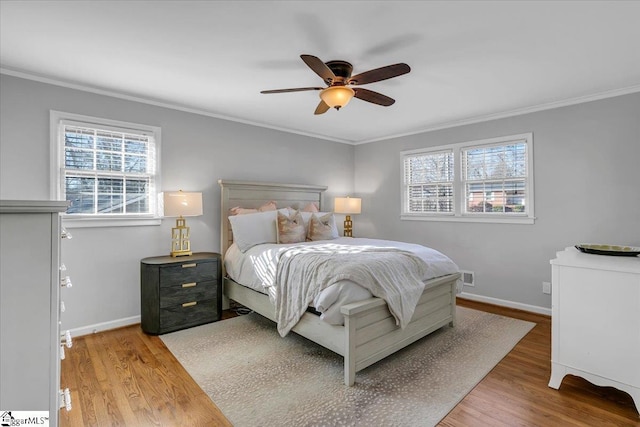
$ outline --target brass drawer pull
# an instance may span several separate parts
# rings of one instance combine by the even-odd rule
[[[198,284],[196,282],[192,282],[190,283],[186,283],[182,284],[182,288],[187,288],[194,287]]]
[[[182,307],[187,307],[194,306],[198,303],[195,301],[192,302],[184,303],[183,302]]]
[[[189,264],[182,264],[182,268],[189,268],[196,267],[197,264],[195,263],[191,263]]]

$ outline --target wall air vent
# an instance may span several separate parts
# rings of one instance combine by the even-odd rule
[[[464,285],[467,286],[475,286],[474,281],[474,272],[470,271],[463,270],[459,270],[462,275],[462,280]]]

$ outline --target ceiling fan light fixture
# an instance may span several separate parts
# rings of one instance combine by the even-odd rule
[[[346,86],[332,86],[322,90],[320,93],[320,97],[329,107],[338,109],[347,105],[352,98],[353,98],[355,94],[354,90]]]

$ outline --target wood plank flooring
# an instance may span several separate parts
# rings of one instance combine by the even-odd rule
[[[565,377],[559,390],[549,388],[551,349],[551,319],[547,316],[475,302],[458,298],[458,305],[537,323],[533,330],[519,342],[517,346],[457,405],[439,425],[444,426],[634,426],[640,426],[640,417],[629,394],[610,387],[598,387],[581,378],[570,376]]]
[[[67,350],[67,357],[62,363],[62,384],[71,390],[73,408],[71,412],[61,411],[60,422],[61,427],[92,426],[231,426],[217,407],[199,387],[166,348],[159,337],[145,335],[137,325],[75,338],[73,348]],[[559,391],[549,388],[550,364],[551,321],[549,317],[491,305],[458,299],[459,305],[538,323],[536,327],[443,419],[439,426],[640,426],[640,417],[629,395],[609,387],[598,387],[576,377],[566,377]],[[225,312],[224,318],[233,317],[233,313]]]

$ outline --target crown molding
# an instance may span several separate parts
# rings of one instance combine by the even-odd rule
[[[8,68],[0,67],[0,74],[3,74],[53,85],[150,105],[244,124],[319,139],[356,146],[375,142],[386,141],[408,136],[456,127],[522,115],[610,98],[640,92],[640,84],[627,87],[543,104],[458,120],[431,125],[418,130],[358,141],[349,140],[288,128],[271,125],[230,116],[223,115],[172,103],[140,97],[105,89],[71,82]]]
[[[459,120],[437,124],[409,132],[356,142],[352,145],[358,145],[394,139],[418,134],[478,123],[501,119],[569,106],[625,95],[640,92],[640,84],[627,87],[598,93],[589,95],[571,98],[559,101],[511,110]]]
[[[223,115],[204,110],[197,109],[177,104],[127,94],[114,91],[53,78],[36,74],[0,67],[0,74],[21,78],[38,82],[101,95],[155,106],[220,119],[283,132],[289,133],[346,144],[354,145],[354,141],[337,138],[321,134],[317,134],[288,128],[280,127],[230,116]]]

